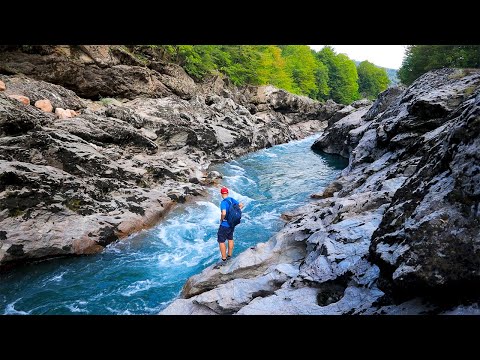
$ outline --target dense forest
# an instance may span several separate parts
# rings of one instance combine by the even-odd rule
[[[469,68],[480,68],[480,45],[412,45],[407,47],[405,56],[401,67],[397,73],[402,83],[409,85],[421,75],[430,70],[446,67]]]
[[[305,45],[151,45],[151,49],[159,53],[164,60],[174,62],[180,65],[193,77],[200,80],[210,75],[221,74],[226,75],[236,85],[252,84],[257,85],[263,85],[270,84],[299,95],[305,95],[321,101],[332,99],[337,102],[347,104],[364,97],[372,99],[388,87],[390,82],[385,70],[365,61],[357,64],[344,54],[337,54],[332,47],[326,46],[317,52]]]

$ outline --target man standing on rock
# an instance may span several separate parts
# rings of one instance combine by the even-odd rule
[[[221,212],[220,225],[218,231],[218,240],[222,261],[221,265],[223,263],[232,256],[234,245],[233,235],[234,233],[234,228],[230,226],[226,219],[226,216],[231,206],[235,204],[239,205],[240,209],[243,209],[243,203],[240,203],[236,200],[228,196],[228,190],[226,187],[222,187],[220,192],[223,199],[220,205]],[[228,239],[228,254],[225,243]]]

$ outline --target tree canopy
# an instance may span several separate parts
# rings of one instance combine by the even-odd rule
[[[385,69],[377,67],[372,63],[368,61],[363,61],[358,65],[357,69],[358,75],[359,91],[362,97],[372,99],[376,98],[378,94],[386,90],[390,82],[389,78]]]
[[[228,76],[235,85],[251,84],[256,85],[265,85],[270,84],[296,94],[303,95],[322,101],[330,99],[340,103],[347,104],[360,98],[359,88],[363,96],[372,98],[388,86],[383,77],[384,71],[369,63],[357,69],[354,61],[344,54],[336,54],[332,47],[327,46],[318,52],[305,45],[154,45],[149,47],[155,49],[163,59],[174,62],[182,66],[186,72],[197,80],[201,80],[210,75],[221,74]]]
[[[293,91],[294,86],[292,78],[287,70],[286,61],[282,56],[282,52],[280,48],[276,46],[271,45],[259,48],[261,54],[261,58],[259,63],[259,67],[257,71],[258,79],[258,84],[270,84],[288,91]]]
[[[317,62],[309,47],[304,45],[288,45],[281,47],[282,51],[282,55],[286,63],[286,70],[293,82],[293,93],[302,94],[315,98],[318,92],[315,75],[315,71],[317,67]]]
[[[420,76],[430,70],[447,67],[466,68],[480,68],[480,45],[413,45],[407,47],[405,56],[401,67],[397,73],[402,83],[409,85]]]

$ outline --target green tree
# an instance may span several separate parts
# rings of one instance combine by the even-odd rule
[[[270,84],[288,91],[293,91],[293,82],[286,69],[286,63],[281,54],[281,49],[276,46],[270,45],[268,46],[263,46],[259,47],[261,54],[258,70],[257,69],[258,82],[263,85]]]
[[[168,60],[172,61],[182,66],[188,74],[199,80],[203,78],[208,74],[217,69],[217,64],[219,61],[219,57],[228,62],[230,61],[228,58],[224,59],[219,52],[218,46],[208,45],[167,45],[162,47],[166,54]]]
[[[355,63],[344,54],[336,54],[332,47],[326,46],[317,53],[318,58],[328,69],[328,85],[330,89],[330,96],[334,101],[345,104],[349,104],[359,98],[358,87],[358,75]]]
[[[328,84],[329,75],[328,74],[328,67],[319,60],[317,60],[317,68],[315,72],[315,76],[318,90],[316,99],[321,100],[325,100],[329,98],[330,94],[330,88]]]
[[[358,90],[358,76],[356,66],[354,61],[350,59],[347,55],[343,54],[338,54],[337,57],[338,69],[337,78],[339,86],[336,90],[336,92],[332,93],[332,97],[334,100],[344,104],[349,104],[354,101],[359,99],[360,97]]]
[[[228,54],[227,58],[231,61],[223,66],[220,66],[219,69],[226,74],[235,85],[252,84],[259,84],[257,73],[261,60],[261,54],[257,46],[247,45],[230,45],[226,46],[220,46],[219,51]]]
[[[368,61],[363,61],[358,65],[357,70],[358,75],[359,91],[362,97],[373,99],[377,97],[379,93],[387,89],[390,82],[386,70],[378,67]]]
[[[214,57],[215,47],[206,45],[198,46],[181,45],[179,48],[179,52],[182,56],[182,60],[181,65],[183,65],[188,72],[199,79],[203,77],[214,69],[216,69],[216,66]]]
[[[480,45],[413,45],[407,47],[404,59],[401,67],[397,73],[402,83],[409,85],[420,76],[430,70],[447,67],[462,68],[480,68]]]
[[[282,51],[282,57],[285,59],[287,72],[293,81],[292,93],[293,92],[297,94],[306,95],[316,99],[318,91],[315,74],[318,67],[318,63],[310,48],[306,45],[287,45],[281,47]]]

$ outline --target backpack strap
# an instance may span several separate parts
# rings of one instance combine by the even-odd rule
[[[229,211],[230,209],[233,205],[232,201],[228,198],[224,200],[228,200],[226,201],[230,204]]]

